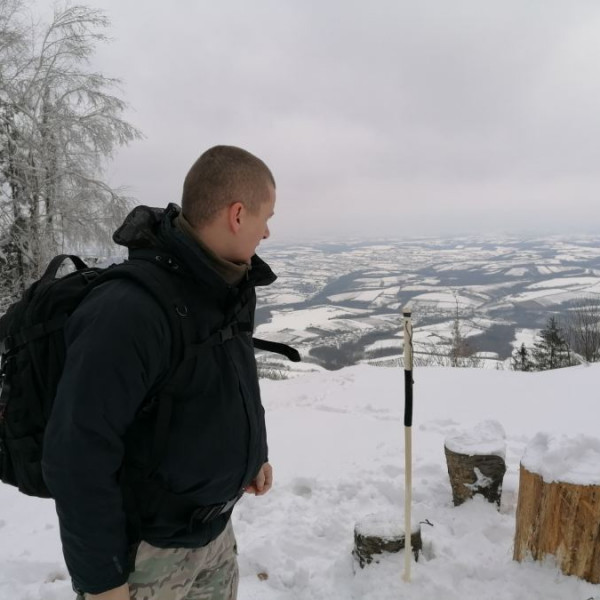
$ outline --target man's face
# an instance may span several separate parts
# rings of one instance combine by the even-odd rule
[[[241,262],[250,263],[252,257],[256,252],[256,250],[261,240],[269,238],[270,233],[268,225],[268,220],[273,216],[276,198],[276,193],[274,187],[269,185],[265,192],[265,197],[260,204],[258,212],[253,213],[244,207],[244,214],[238,236],[236,247],[237,262]]]

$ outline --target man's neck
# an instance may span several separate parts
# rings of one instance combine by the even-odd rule
[[[217,273],[230,285],[236,285],[242,281],[246,276],[250,267],[246,264],[236,264],[219,256],[185,218],[181,212],[175,220],[175,224],[178,228],[198,245],[209,259],[211,264]]]

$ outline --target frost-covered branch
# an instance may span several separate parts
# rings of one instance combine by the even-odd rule
[[[44,26],[27,19],[25,0],[0,0],[0,295],[16,293],[38,275],[53,254],[85,241],[100,246],[110,241],[110,232],[130,207],[130,200],[118,190],[113,190],[103,179],[103,164],[116,148],[141,137],[141,133],[121,116],[128,105],[116,94],[120,81],[89,70],[89,61],[97,44],[107,40],[106,30],[110,22],[101,11],[78,5],[56,10],[51,22]]]

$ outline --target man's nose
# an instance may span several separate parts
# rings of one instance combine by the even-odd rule
[[[266,239],[270,237],[270,231],[268,226],[269,225],[265,226],[265,231],[263,237],[263,239]]]

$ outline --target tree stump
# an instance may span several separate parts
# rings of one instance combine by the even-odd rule
[[[366,565],[378,561],[377,557],[385,553],[397,553],[406,548],[406,538],[404,529],[399,523],[400,519],[397,514],[387,515],[369,515],[355,525],[354,534],[354,548],[352,553],[362,569]],[[413,524],[411,535],[411,549],[417,561],[422,547],[420,524]]]
[[[477,494],[481,494],[490,502],[500,506],[501,499],[503,478],[506,471],[505,457],[505,435],[502,426],[494,421],[486,421],[459,435],[447,438],[444,447],[453,497],[453,502],[456,507]]]
[[[574,575],[596,585],[600,582],[600,440],[593,440],[596,444],[596,453],[590,452],[590,447],[573,452],[573,443],[562,457],[556,446],[560,441],[541,434],[535,438],[523,457],[521,465],[514,552],[514,560],[521,561],[529,557],[539,561],[544,560],[549,555],[554,556],[559,567],[565,575]],[[556,470],[562,470],[561,478],[573,481],[548,481],[556,478]],[[590,461],[589,468],[582,468],[581,462]],[[576,443],[585,444],[587,438],[579,438]],[[548,460],[544,465],[544,456],[540,454],[540,448]]]

